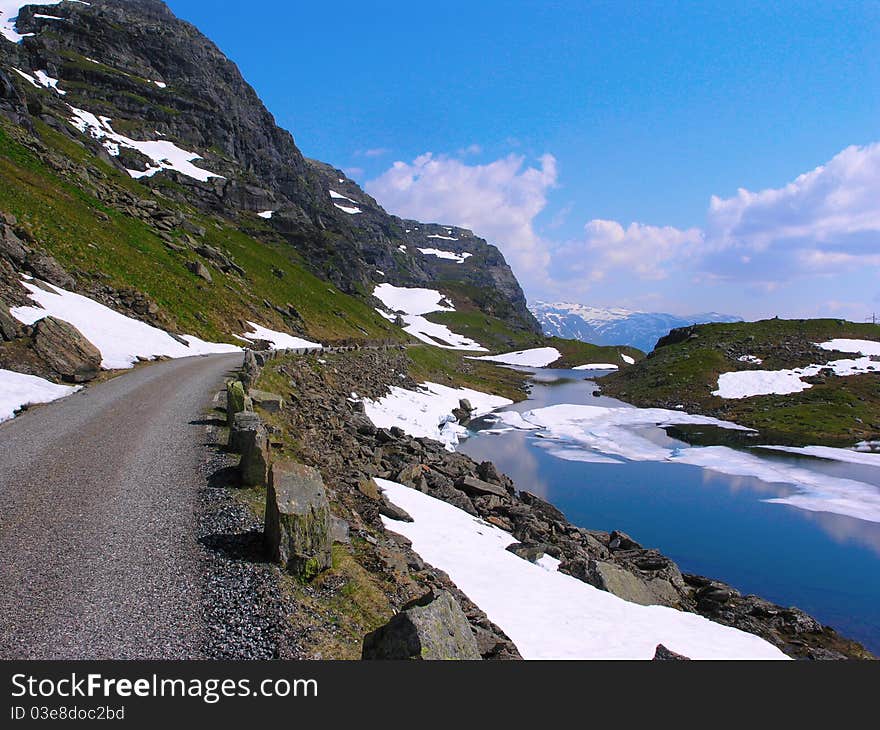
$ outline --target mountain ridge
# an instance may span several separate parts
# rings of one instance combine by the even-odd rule
[[[628,345],[647,352],[653,350],[659,339],[674,329],[691,325],[718,322],[726,323],[742,321],[740,317],[714,312],[709,312],[683,316],[657,312],[646,312],[617,307],[599,307],[567,302],[548,302],[537,300],[529,304],[529,308],[541,325],[545,335],[574,339],[601,345]]]
[[[307,269],[343,292],[375,307],[372,290],[380,282],[404,286],[436,286],[463,308],[475,308],[501,321],[514,332],[540,335],[540,328],[528,310],[522,289],[500,251],[472,233],[468,238],[469,259],[454,268],[419,251],[405,221],[387,213],[378,202],[334,166],[304,157],[290,133],[281,128],[231,60],[195,27],[177,18],[160,0],[97,0],[89,4],[60,3],[51,7],[56,19],[40,17],[47,6],[22,6],[17,23],[18,33],[29,35],[16,44],[0,37],[0,114],[37,140],[47,137],[46,126],[59,136],[55,151],[70,159],[68,143],[85,148],[94,158],[77,159],[77,185],[91,191],[106,172],[95,173],[97,159],[114,170],[120,184],[175,216],[213,220],[244,232],[262,244],[287,246]],[[180,233],[194,234],[181,222],[168,231],[178,246]],[[106,274],[82,261],[80,265],[91,277]],[[161,145],[172,157],[164,160],[150,152]],[[113,196],[100,202],[120,207]],[[65,266],[64,252],[53,250]],[[198,221],[193,227],[196,231],[207,227]],[[134,188],[124,176],[138,179]],[[140,285],[131,275],[128,284]]]

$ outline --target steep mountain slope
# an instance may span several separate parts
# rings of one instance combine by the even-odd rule
[[[690,325],[717,322],[736,322],[742,319],[738,317],[713,312],[696,314],[683,317],[664,313],[637,312],[621,308],[602,308],[564,302],[552,303],[537,301],[529,306],[546,335],[579,340],[602,345],[623,344],[632,346],[647,352],[653,349],[658,340],[673,329]]]
[[[251,319],[324,340],[407,337],[375,313],[371,294],[378,283],[439,288],[463,311],[478,310],[513,337],[541,334],[517,282],[499,251],[471,234],[467,244],[470,257],[453,268],[418,250],[405,222],[388,214],[355,183],[330,166],[303,157],[290,134],[279,127],[232,62],[192,26],[178,19],[159,0],[96,0],[90,4],[65,2],[43,6],[21,6],[17,21],[3,20],[23,37],[17,44],[0,35],[0,109],[4,189],[0,194],[0,210],[15,217],[14,235],[29,238],[35,250],[52,255],[69,274],[64,284],[116,303],[119,291],[130,290],[151,301],[133,315],[158,321],[171,330],[227,339],[240,329],[237,320]],[[3,295],[16,305],[15,276],[28,270],[7,260]],[[212,282],[193,275],[197,263],[207,266]]]

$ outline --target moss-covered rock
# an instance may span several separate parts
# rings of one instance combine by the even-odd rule
[[[289,573],[303,580],[310,580],[332,565],[332,541],[331,532],[332,520],[329,503],[320,473],[316,469],[291,461],[284,461],[273,464],[270,470],[266,501],[264,539],[265,549],[270,559],[281,564]]]
[[[394,617],[385,625],[365,636],[362,655],[364,659],[412,660],[480,660],[481,656],[471,627],[461,608],[449,592],[443,591],[436,596],[429,594]]]

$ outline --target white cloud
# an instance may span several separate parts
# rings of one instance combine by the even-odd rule
[[[715,196],[711,198],[706,227],[708,257],[705,262],[706,269],[728,278],[753,278],[755,272],[766,272],[775,269],[788,277],[806,274],[831,273],[858,266],[880,266],[880,142],[861,147],[850,145],[827,163],[799,176],[785,186],[754,192],[741,188],[735,196],[725,199]]]
[[[616,221],[595,219],[585,224],[585,240],[566,245],[562,251],[566,269],[571,269],[572,262],[578,262],[589,271],[591,279],[598,280],[614,269],[629,271],[641,279],[660,279],[666,277],[668,264],[673,260],[692,255],[697,252],[702,241],[702,232],[696,228],[684,230],[669,226],[660,227],[633,222],[626,228]]]
[[[549,255],[547,248],[534,229],[534,219],[544,209],[548,191],[557,183],[557,161],[550,153],[540,157],[536,166],[526,166],[524,156],[511,155],[483,165],[469,165],[460,160],[426,153],[409,163],[399,161],[379,177],[365,184],[366,190],[391,212],[403,217],[464,227],[498,245],[516,271],[525,278],[540,278],[548,265]]]

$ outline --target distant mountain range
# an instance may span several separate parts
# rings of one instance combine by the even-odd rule
[[[630,345],[646,352],[653,350],[657,340],[675,328],[696,324],[719,322],[742,322],[740,317],[712,312],[681,316],[664,313],[633,311],[621,308],[604,308],[564,302],[552,303],[537,301],[530,304],[529,308],[540,324],[546,335],[578,340],[600,345]]]

